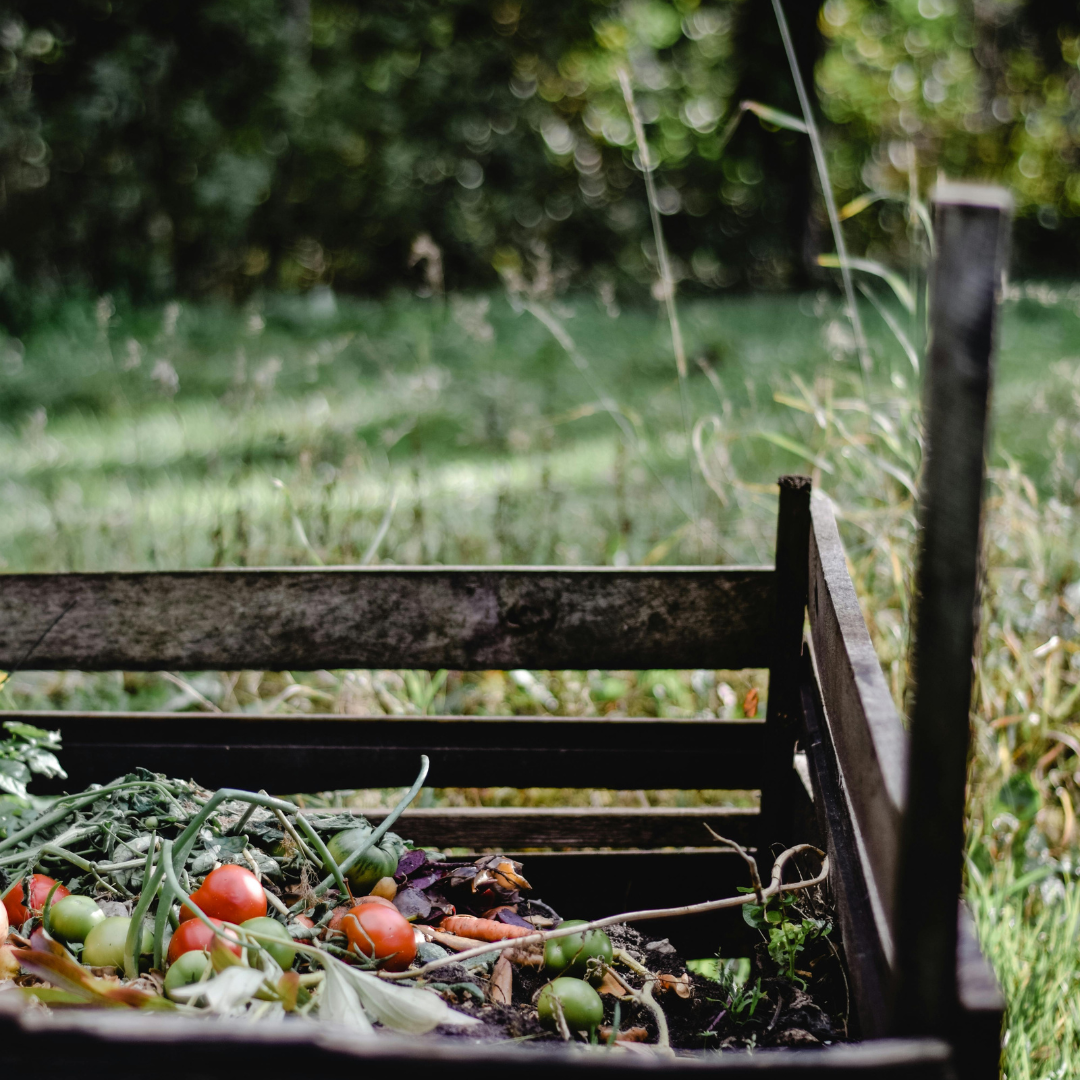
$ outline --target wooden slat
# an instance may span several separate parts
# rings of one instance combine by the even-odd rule
[[[618,848],[717,847],[704,825],[708,824],[716,833],[745,845],[752,845],[756,838],[758,810],[703,806],[680,808],[587,808],[565,807],[527,808],[491,807],[421,808],[405,810],[394,829],[422,846],[508,849],[546,847],[569,848]],[[376,823],[384,818],[388,811],[363,809],[356,812]]]
[[[21,668],[86,670],[396,668],[501,669],[767,667],[773,606],[773,570],[746,568],[407,568],[235,570],[118,574],[0,575],[0,669]]]
[[[891,963],[894,954],[892,932],[901,818],[905,795],[907,739],[876,657],[850,577],[831,506],[826,498],[816,495],[811,503],[812,521],[810,556],[809,619],[815,665],[830,734],[841,769],[846,795],[864,845],[868,872],[867,886],[884,947]]]
[[[901,1034],[950,1034],[957,1009],[955,966],[958,897],[962,879],[965,803],[976,624],[979,605],[982,501],[997,310],[1010,228],[1012,197],[1002,188],[944,183],[935,194],[936,233],[940,239],[932,277],[930,346],[924,395],[925,453],[920,492],[920,525],[911,656],[915,691],[910,716],[912,750],[907,795],[910,811],[904,822],[898,879],[896,936],[899,959],[896,1031]]]
[[[881,1037],[888,1029],[888,992],[891,981],[891,973],[867,883],[870,870],[865,857],[867,846],[848,803],[829,729],[825,722],[818,689],[808,655],[801,665],[800,699],[805,743],[814,795],[814,806],[829,854],[831,868],[830,885],[836,897],[838,918],[852,993],[852,1002],[861,1038]]]
[[[779,499],[776,550],[776,612],[774,620],[773,653],[770,666],[767,717],[770,745],[776,747],[776,759],[762,792],[762,832],[758,858],[761,873],[769,872],[769,851],[772,845],[788,846],[794,842],[794,815],[801,784],[794,769],[794,755],[798,732],[800,662],[808,587],[808,551],[810,524],[811,480],[804,476],[782,476],[779,480]]]
[[[957,1071],[959,1080],[995,1080],[999,1073],[1002,1029],[1005,1011],[1005,1004],[1000,987],[992,969],[980,950],[973,918],[966,904],[960,904],[957,938],[957,990],[959,1002],[958,1037],[954,1040],[962,1052],[958,1054]]]
[[[470,717],[261,717],[244,714],[11,712],[3,716],[60,730],[64,748],[61,757],[69,779],[34,782],[41,793],[80,789],[90,783],[102,783],[138,767],[194,779],[206,786],[262,787],[278,793],[409,785],[416,776],[421,752],[431,758],[430,783],[434,786],[596,787],[757,789],[769,764],[763,721]]]
[[[516,1080],[548,1080],[555,1075],[581,1080],[634,1077],[640,1080],[665,1080],[673,1075],[722,1076],[727,1080],[751,1080],[762,1075],[807,1080],[934,1080],[952,1075],[950,1047],[938,1040],[891,1040],[819,1049],[677,1056],[582,1053],[580,1047],[511,1045],[481,1042],[475,1038],[403,1037],[380,1031],[377,1038],[361,1037],[340,1026],[290,1020],[254,1025],[245,1019],[222,1017],[214,1022],[128,1010],[69,1010],[51,1015],[24,1007],[17,994],[1,994],[0,1029],[6,1070],[19,1077],[48,1061],[51,1070],[80,1076],[137,1075],[152,1061],[155,1080],[187,1080],[196,1075],[217,1080],[240,1075],[338,1076],[359,1072],[375,1075],[414,1075],[434,1071],[443,1080],[474,1080],[478,1073],[515,1076]]]

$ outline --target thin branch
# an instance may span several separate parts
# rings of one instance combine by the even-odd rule
[[[610,916],[572,927],[558,927],[552,930],[480,945],[475,948],[431,962],[418,969],[392,973],[379,972],[383,978],[394,980],[422,977],[448,964],[462,962],[473,957],[513,947],[519,948],[618,924],[692,915],[741,906],[757,899],[752,893],[739,896],[670,908],[645,909]],[[783,892],[790,892],[815,886],[825,881],[829,873],[829,859],[825,852],[809,844],[801,844],[781,852],[774,863],[770,883],[761,893],[761,903]],[[782,883],[783,868],[789,860],[804,852],[813,852],[822,859],[822,869],[816,877],[787,884]]]
[[[757,867],[756,860],[738,843],[722,836],[714,831],[707,823],[703,823],[710,835],[719,842],[729,845],[728,850],[732,850],[739,854],[747,865],[750,872],[755,898],[759,906],[764,905],[765,900]]]

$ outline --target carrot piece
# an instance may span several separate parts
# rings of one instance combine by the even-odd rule
[[[523,937],[535,933],[533,929],[500,922],[496,920],[464,916],[447,916],[442,919],[439,929],[456,935],[486,942],[493,942],[511,938]]]

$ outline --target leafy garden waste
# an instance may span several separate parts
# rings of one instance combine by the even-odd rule
[[[11,721],[0,754],[0,993],[19,993],[34,1010],[104,1007],[169,1011],[188,1016],[248,1016],[251,1020],[337,1023],[373,1039],[384,1032],[528,1043],[570,1042],[609,1051],[655,1054],[774,1045],[811,1046],[846,1039],[849,1003],[840,955],[831,938],[827,857],[807,844],[780,853],[763,885],[753,857],[729,841],[746,862],[749,884],[739,895],[682,907],[615,914],[592,922],[563,918],[531,893],[524,864],[498,854],[462,860],[417,847],[390,830],[428,776],[426,757],[414,784],[377,828],[356,814],[305,809],[261,792],[206,788],[143,770],[79,793],[40,798],[26,791],[32,772],[61,776],[58,735]],[[752,957],[684,961],[666,940],[653,940],[630,924],[738,906],[762,938]],[[716,942],[702,942],[702,954],[716,953]]]

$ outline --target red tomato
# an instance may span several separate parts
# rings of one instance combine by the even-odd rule
[[[210,950],[213,946],[215,937],[219,938],[225,946],[238,956],[242,955],[240,943],[229,937],[216,934],[197,917],[181,924],[173,935],[168,948],[168,960],[171,965],[179,956],[192,951]],[[215,918],[210,920],[217,926],[223,926],[223,920]]]
[[[42,874],[33,874],[30,880],[30,907],[24,906],[24,893],[23,882],[19,882],[12,891],[8,893],[3,902],[11,928],[18,928],[33,915],[41,915],[50,891],[56,883],[55,879]],[[69,890],[60,884],[53,895],[52,903],[56,903],[62,898],[69,895]]]
[[[262,888],[254,874],[246,868],[227,863],[208,874],[199,888],[191,897],[200,910],[210,918],[240,924],[252,918],[265,917],[267,912],[267,900]],[[184,922],[195,917],[191,909],[185,906],[181,908],[180,921]]]
[[[394,908],[374,903],[365,903],[352,908],[342,920],[342,927],[349,940],[349,948],[368,957],[386,961],[381,965],[392,972],[406,969],[416,955],[416,944],[412,925]]]

